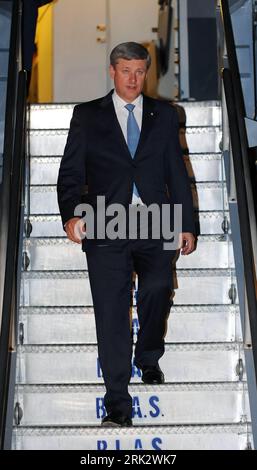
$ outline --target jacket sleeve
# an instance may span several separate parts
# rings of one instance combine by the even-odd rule
[[[57,188],[58,202],[63,225],[63,227],[68,220],[74,217],[74,211],[77,205],[81,203],[81,197],[83,189],[85,185],[86,177],[86,164],[85,133],[82,132],[78,106],[75,106],[72,117],[66,145],[64,151],[60,166],[57,184]]]
[[[172,204],[172,211],[173,209],[173,204],[182,204],[182,232],[189,232],[195,234],[196,230],[194,216],[194,212],[190,182],[184,161],[179,139],[179,122],[177,113],[174,108],[170,107],[170,137],[165,158],[166,182],[171,200]]]

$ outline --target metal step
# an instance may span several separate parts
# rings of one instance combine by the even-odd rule
[[[133,417],[135,425],[142,425],[151,426],[155,425],[200,424],[225,424],[240,423],[243,415],[245,420],[249,421],[249,406],[246,394],[246,384],[242,383],[216,384],[202,384],[166,384],[159,386],[131,385],[129,389],[133,400]],[[21,423],[24,426],[74,426],[95,425],[100,423],[105,411],[103,404],[103,398],[105,391],[104,386],[98,385],[77,386],[73,385],[57,385],[51,386],[19,385],[16,400],[20,405],[23,411],[23,415]]]
[[[33,215],[29,217],[32,224],[32,229],[31,238],[36,237],[67,237],[62,227],[61,217],[57,215]],[[198,213],[196,213],[196,217],[199,221],[200,228],[200,232],[202,235],[209,234],[223,234],[222,226],[225,216],[229,223],[229,212],[217,211],[203,211]]]
[[[31,129],[57,129],[61,128],[64,129],[69,127],[72,114],[75,104],[42,104],[38,105],[32,105],[30,108],[30,115],[29,124]],[[219,102],[201,102],[194,103],[178,102],[177,105],[183,108],[186,114],[186,122],[187,126],[219,126],[221,122],[221,108]]]
[[[185,161],[189,177],[194,180],[198,182],[215,182],[224,180],[224,175],[223,164],[221,154],[217,153],[215,154],[193,154],[189,157],[185,157]]]
[[[17,373],[16,384],[81,384],[104,383],[98,357],[97,345],[64,345],[62,346],[18,346],[18,359],[19,367]],[[237,366],[239,357],[241,358],[239,345],[235,343],[227,344],[216,344],[166,344],[165,354],[160,360],[160,366],[164,373],[166,382],[172,383],[223,382],[238,382]],[[134,365],[132,371],[131,383],[141,382],[141,371]]]
[[[205,183],[192,184],[192,191],[194,203],[194,207],[201,211],[217,211],[228,210],[227,194],[226,190],[222,185],[222,183]],[[49,186],[32,186],[30,192],[30,213],[33,215],[42,214],[40,215],[49,214],[53,215],[55,214],[59,214],[59,208],[57,202],[57,197],[56,186]]]
[[[66,238],[52,238],[37,239],[29,239],[24,241],[24,245],[23,252],[26,252],[30,263],[27,270],[48,270],[82,270],[87,268],[85,257],[80,246],[72,242]],[[197,245],[197,250],[189,256],[180,256],[176,264],[177,269],[205,269],[228,268],[234,266],[233,248],[232,243],[227,241],[224,236],[200,236]]]
[[[192,189],[193,201],[194,207],[200,211],[207,211],[228,210],[227,191],[222,183],[203,182],[205,183],[198,183],[191,185]]]
[[[92,300],[88,276],[87,272],[78,271],[62,272],[44,272],[25,272],[22,274],[21,295],[21,306],[33,306],[37,307],[52,306],[92,306]],[[229,293],[232,284],[236,286],[235,274],[233,270],[219,270],[179,270],[174,279],[174,286],[179,288],[175,292],[174,305],[196,304],[212,305],[231,304]],[[234,298],[234,303],[236,300],[236,292]]]
[[[39,104],[31,105],[29,109],[29,129],[63,129],[69,127],[75,103],[68,104],[57,103],[53,104]]]
[[[106,429],[99,427],[48,427],[44,428],[40,427],[25,427],[21,426],[14,428],[13,450],[130,450],[169,450],[173,449],[180,450],[246,450],[250,442],[253,448],[251,433],[251,427],[247,422],[242,424],[199,426],[166,426],[150,427],[134,426],[131,428],[110,428]]]
[[[30,154],[35,157],[50,156],[61,156],[63,153],[67,138],[68,132],[68,128],[64,129],[44,129],[32,130],[29,132],[30,138]],[[189,153],[220,153],[221,132],[219,127],[187,127],[186,138]]]
[[[224,220],[228,226],[228,230],[230,233],[230,223],[229,212],[225,211],[201,211],[196,213],[196,218],[198,219],[200,230],[201,235],[210,234],[220,234],[224,233]]]
[[[222,236],[202,236],[198,237],[197,247],[195,251],[189,256],[180,256],[176,264],[176,269],[206,269],[229,268],[233,268],[234,266],[233,244],[228,240],[227,241],[225,236],[221,235]]]
[[[196,154],[186,158],[185,159],[189,177],[197,181],[203,182],[204,181],[220,181],[224,179],[222,165],[221,154],[217,153],[218,154]],[[31,185],[55,185],[57,181],[59,168],[61,160],[61,157],[31,157],[31,179],[30,181]]]
[[[217,126],[221,125],[221,109],[220,102],[206,102],[188,102],[187,103],[183,102],[177,103],[184,108],[186,115],[186,126]]]
[[[189,150],[189,154],[210,153],[216,153],[220,152],[220,145],[222,137],[221,131],[219,127],[215,127],[187,127],[186,133],[185,138],[186,136],[187,147]]]
[[[57,345],[70,344],[96,344],[95,321],[93,307],[81,308],[77,307],[49,308],[20,307],[19,320],[22,325],[24,344],[36,345],[53,344]],[[189,306],[173,306],[170,313],[165,341],[169,343],[190,343],[229,342],[242,341],[239,310],[239,307],[235,305],[203,306]],[[133,310],[133,328],[134,340],[136,341],[139,326],[135,307]]]

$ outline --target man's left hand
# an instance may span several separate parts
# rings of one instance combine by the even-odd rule
[[[179,248],[182,255],[188,255],[194,251],[195,249],[195,238],[193,234],[191,233],[186,232],[180,234],[180,241]]]

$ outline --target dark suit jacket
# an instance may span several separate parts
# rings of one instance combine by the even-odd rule
[[[172,212],[174,203],[183,205],[183,231],[195,233],[195,228],[191,189],[179,142],[178,129],[178,118],[176,110],[170,105],[165,102],[143,96],[143,115],[140,139],[134,159],[132,159],[117,118],[113,104],[111,91],[108,95],[102,98],[75,106],[68,137],[60,168],[57,187],[58,193],[58,199],[63,225],[74,216],[74,208],[81,203],[81,196],[87,183],[88,187],[86,202],[96,205],[96,195],[106,195],[106,204],[119,203],[127,207],[131,203],[133,184],[135,182],[141,198],[146,205],[153,203],[160,205],[164,203],[171,205]]]

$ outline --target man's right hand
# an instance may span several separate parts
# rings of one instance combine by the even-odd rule
[[[65,230],[69,239],[70,240],[76,243],[81,244],[83,239],[85,238],[85,232],[86,234],[84,220],[78,217],[75,217],[68,220],[65,225]]]

